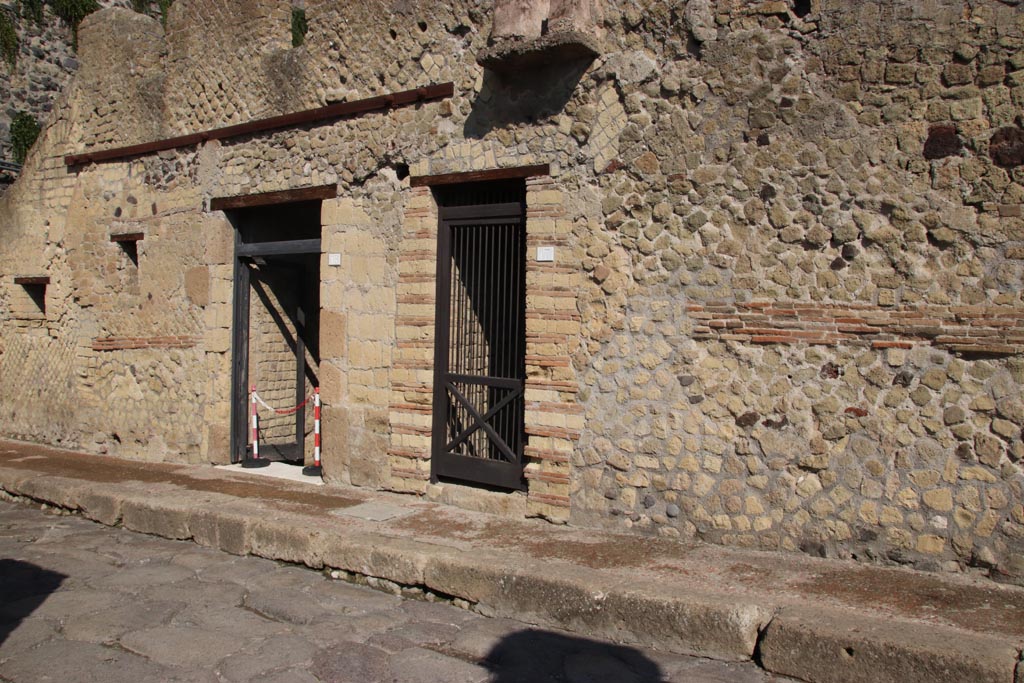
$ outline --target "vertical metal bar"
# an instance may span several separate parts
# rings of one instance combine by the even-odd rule
[[[459,258],[460,241],[461,237],[459,228],[453,226],[449,228],[452,232],[452,252],[449,256],[449,264],[451,268],[449,279],[452,294],[449,301],[443,303],[451,312],[451,331],[454,336],[454,343],[450,342],[446,352],[451,360],[452,364],[448,371],[459,373],[462,366],[461,348],[462,326],[462,309],[458,302],[462,299],[462,288],[459,283],[462,275],[462,263]],[[445,442],[458,432],[459,417],[458,410],[452,402],[452,398],[444,388],[444,402],[447,413],[447,428],[450,432],[444,435]]]
[[[515,317],[513,342],[515,350],[514,367],[514,376],[525,382],[525,299],[526,258],[525,206],[518,220],[511,226],[515,246],[513,286]],[[513,410],[514,433],[515,443],[513,448],[520,464],[522,460],[524,399],[523,392],[515,402]]]
[[[295,441],[299,448],[300,458],[304,460],[305,408],[301,405],[305,399],[305,337],[304,314],[301,306],[296,306],[295,325],[296,380],[295,393],[295,405],[300,406],[295,415]],[[304,278],[299,280],[303,283]]]
[[[497,274],[494,269],[494,254],[495,242],[493,226],[484,227],[486,238],[486,256],[484,260],[484,265],[487,270],[485,280],[486,298],[481,310],[486,311],[485,330],[485,336],[487,340],[485,350],[485,367],[487,376],[494,376],[496,371],[494,367],[494,355],[499,341],[494,332],[494,325],[497,313],[494,309],[494,281]],[[494,400],[494,392],[492,388],[484,387],[482,393],[484,397],[484,413],[489,412]],[[486,445],[487,451],[487,457],[493,459],[495,455],[495,447],[488,436]]]
[[[232,332],[232,372],[230,442],[232,462],[239,462],[244,459],[248,439],[247,430],[248,407],[247,400],[249,348],[250,300],[250,267],[235,256],[234,260]],[[241,242],[241,238],[236,230],[235,240],[236,248]]]
[[[458,260],[458,275],[453,277],[454,286],[457,286],[458,298],[456,309],[459,323],[459,332],[457,340],[458,348],[458,366],[456,371],[461,374],[466,372],[468,353],[466,346],[466,336],[468,332],[468,321],[465,310],[466,306],[468,281],[467,281],[469,264],[466,255],[466,246],[467,230],[463,228],[453,228],[453,236],[457,236],[455,253]],[[460,402],[452,402],[455,422],[452,436],[459,432],[465,423],[464,409]],[[460,452],[465,451],[465,446],[461,445],[457,447]]]
[[[509,246],[508,242],[509,236],[507,225],[503,223],[499,228],[502,238],[502,248],[500,256],[501,261],[502,295],[502,306],[503,346],[501,356],[501,376],[508,377],[508,355],[510,346],[509,327],[510,298],[512,294],[509,288],[510,263],[508,258]],[[507,407],[501,410],[500,434],[507,445],[511,445],[508,424],[508,413]],[[508,390],[502,390],[502,399]]]
[[[474,289],[476,326],[476,349],[475,368],[477,376],[486,376],[486,343],[484,309],[486,305],[486,285],[484,264],[486,256],[486,229],[478,225],[475,230],[477,238],[474,266],[476,276]],[[477,457],[486,457],[487,438],[482,429],[478,429],[475,433],[477,444]],[[475,405],[486,410],[486,390],[484,386],[475,384]]]
[[[452,300],[446,304],[451,308],[453,316],[452,323],[455,333],[455,342],[451,347],[449,353],[452,359],[455,372],[461,372],[462,364],[462,323],[461,308],[462,288],[460,283],[463,265],[460,259],[461,239],[461,231],[452,227],[453,234],[452,238],[453,244],[451,259],[451,285],[453,293]]]
[[[439,319],[435,320],[435,360],[431,462],[431,480],[436,483],[438,479],[437,468],[439,458],[443,457],[446,443],[448,404],[447,392],[445,384],[449,361],[448,355],[450,332],[449,324],[450,320],[450,272],[451,268],[450,237],[450,227],[439,218],[437,256],[437,265],[435,287],[435,308]]]
[[[463,321],[462,353],[463,357],[461,371],[465,374],[472,374],[472,349],[470,340],[473,331],[472,324],[471,307],[473,264],[470,251],[472,244],[472,229],[468,226],[462,226],[460,252],[462,261],[461,282],[462,292],[461,309],[460,314]],[[469,415],[462,403],[457,403],[459,414],[459,427],[463,428],[468,425]],[[460,446],[460,451],[467,455],[472,455],[472,440],[468,440]],[[464,394],[471,396],[468,387]]]

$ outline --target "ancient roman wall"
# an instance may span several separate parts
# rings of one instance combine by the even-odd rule
[[[412,188],[407,177],[549,163],[551,176],[528,180],[527,496],[505,497],[504,511],[644,533],[948,570],[977,569],[1018,582],[1024,574],[1024,491],[1021,471],[1024,367],[1022,105],[1024,101],[1024,11],[1007,0],[852,3],[833,1],[607,2],[594,34],[603,54],[591,63],[562,63],[509,76],[476,65],[491,30],[490,3],[307,2],[310,31],[304,46],[291,49],[288,2],[176,0],[165,34],[157,21],[111,9],[88,19],[82,29],[82,66],[22,178],[0,206],[3,273],[49,274],[47,313],[42,321],[19,317],[16,285],[4,281],[0,389],[4,433],[132,455],[213,461],[226,458],[232,230],[223,213],[207,210],[210,198],[336,183],[339,197],[322,205],[324,251],[342,254],[340,267],[321,262],[321,370],[327,478],[461,501],[455,487],[428,484],[436,205],[427,188]],[[454,97],[418,106],[120,161],[66,168],[63,156],[445,81],[454,81]],[[123,262],[109,234],[124,229],[144,231],[136,272]],[[65,397],[60,414],[22,398],[34,392]],[[532,258],[536,246],[555,246],[553,263]]]
[[[13,68],[6,64],[0,64],[0,130],[0,159],[11,160],[9,128],[13,115],[18,112],[28,112],[41,122],[47,118],[61,92],[77,69],[79,64],[73,45],[71,29],[55,16],[48,5],[43,5],[42,21],[37,23],[32,17],[23,16],[19,2],[0,2],[0,12],[6,12],[14,27],[18,40],[18,54]],[[128,6],[127,0],[97,0],[101,7]]]
[[[603,230],[580,223],[577,233],[591,282],[582,294],[585,341],[574,361],[584,372],[588,424],[574,468],[574,520],[757,547],[913,563],[923,567],[995,566],[1019,577],[1021,557],[1021,382],[1024,378],[1021,293],[1021,159],[995,155],[999,133],[1020,140],[1022,14],[1009,3],[825,3],[800,19],[782,3],[689,4],[693,42],[649,39],[676,32],[671,13],[628,14],[641,30],[627,36],[635,49],[609,58],[594,89],[597,102],[577,134],[589,141],[611,138],[615,149],[594,159]]]

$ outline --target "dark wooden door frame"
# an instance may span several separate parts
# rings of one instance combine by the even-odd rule
[[[321,253],[321,239],[288,240],[275,242],[243,243],[240,230],[236,229],[234,266],[231,359],[231,410],[230,441],[231,463],[241,462],[245,458],[249,432],[249,389],[248,382],[251,292],[251,278],[250,261],[257,256],[279,256]],[[305,350],[302,332],[304,321],[296,320],[297,392],[300,402],[305,380]],[[300,433],[304,425],[304,409],[296,412],[296,434]]]
[[[523,489],[523,449],[524,435],[520,434],[513,449],[504,443],[487,421],[493,415],[503,409],[525,389],[525,379],[468,376],[450,373],[452,270],[452,228],[473,226],[485,231],[491,225],[507,225],[514,220],[520,230],[525,230],[525,209],[522,203],[498,203],[469,206],[439,207],[436,295],[435,354],[431,467],[431,481],[436,483],[442,477],[514,490]],[[465,456],[449,452],[475,430],[483,430],[507,460]],[[482,384],[492,390],[504,390],[514,392],[499,400],[486,411],[473,406],[455,386],[455,382],[466,384]],[[474,423],[458,429],[449,443],[449,391],[468,413]],[[523,431],[520,418],[517,429]],[[521,266],[525,278],[525,262]]]

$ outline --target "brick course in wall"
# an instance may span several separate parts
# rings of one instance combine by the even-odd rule
[[[526,462],[525,474],[529,483],[528,512],[557,520],[567,520],[570,504],[570,458],[583,426],[583,408],[576,403],[576,375],[569,352],[581,332],[577,300],[579,270],[571,240],[571,218],[567,215],[564,193],[553,179],[545,177],[527,179],[526,353],[525,429],[529,442],[524,451]],[[537,247],[553,247],[555,255],[554,261],[540,261],[536,259]]]
[[[688,315],[697,322],[693,329],[693,339],[744,342],[759,344],[786,344],[801,343],[833,346],[843,344],[862,345],[877,349],[908,348],[923,344],[967,354],[1014,355],[1024,353],[1024,307],[1002,306],[907,306],[883,308],[866,304],[847,305],[776,301],[729,304],[695,304],[687,306]]]
[[[387,454],[390,461],[391,482],[389,486],[395,490],[424,493],[430,478],[434,351],[434,310],[436,301],[437,229],[437,207],[429,187],[406,189],[408,196],[402,224],[402,235],[398,253],[398,277],[395,325],[396,346],[392,372],[391,399],[389,406],[391,437]]]
[[[183,349],[195,347],[202,340],[194,336],[154,336],[152,337],[108,337],[96,338],[92,341],[91,348],[95,351],[107,351],[141,349]]]

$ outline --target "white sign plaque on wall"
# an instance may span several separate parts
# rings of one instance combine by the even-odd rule
[[[328,253],[328,266],[341,266],[341,253]]]
[[[536,256],[536,262],[553,262],[555,255],[555,248],[550,246],[545,247],[537,247]]]

